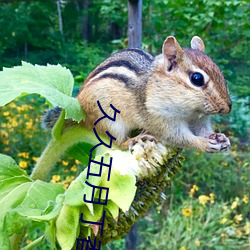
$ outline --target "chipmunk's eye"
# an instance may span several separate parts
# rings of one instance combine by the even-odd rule
[[[194,72],[196,73],[191,73],[190,75],[190,79],[192,83],[196,86],[200,87],[204,85],[204,78],[202,74],[198,72]]]

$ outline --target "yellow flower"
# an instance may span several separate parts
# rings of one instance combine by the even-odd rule
[[[192,209],[189,207],[184,208],[182,210],[182,214],[187,217],[189,217],[192,213]]]
[[[5,145],[9,145],[9,139],[8,138],[4,138],[3,141],[3,142]]]
[[[12,102],[13,103],[11,103],[8,105],[12,108],[16,108],[16,104]]]
[[[39,157],[32,157],[33,161],[36,162],[38,161]]]
[[[4,150],[4,152],[9,152],[10,151],[10,147],[5,147]]]
[[[241,237],[243,233],[242,234],[241,230],[236,230],[236,236]]]
[[[20,111],[24,111],[30,109],[34,109],[32,107],[26,104],[19,106],[17,106],[17,109],[20,113]]]
[[[221,165],[226,167],[227,165],[228,167],[228,163],[226,162],[221,162]]]
[[[7,111],[5,112],[3,112],[4,117],[5,116],[9,116],[9,112]]]
[[[249,199],[248,195],[244,195],[243,200],[243,201],[246,205],[249,201]]]
[[[231,207],[231,209],[235,209],[239,204],[239,199],[237,196],[235,200],[232,204]]]
[[[62,164],[65,166],[68,166],[69,163],[66,161],[62,160]]]
[[[238,214],[240,215],[235,215],[234,218],[235,223],[238,224],[243,220],[243,218],[242,214]]]
[[[223,218],[220,220],[220,224],[225,224],[228,220],[228,219],[224,217],[225,218]]]
[[[12,128],[13,127],[17,127],[18,125],[17,121],[15,119],[11,121]]]
[[[221,232],[221,237],[224,238],[228,237],[227,236],[227,234],[223,232],[222,234]]]
[[[246,234],[250,234],[250,222],[249,221],[247,222],[246,223],[244,227],[244,230]]]
[[[242,161],[239,157],[236,157],[235,160],[239,163],[243,162]]]
[[[189,193],[189,196],[192,198],[195,192],[199,190],[199,187],[197,185],[193,185]]]
[[[33,126],[33,121],[31,120],[27,122],[26,123],[26,127],[27,129],[31,129]]]
[[[9,136],[7,132],[3,130],[0,130],[0,133],[1,137],[8,138],[8,136]]]
[[[63,186],[66,191],[67,187],[68,189],[69,183],[65,182],[64,181]]]
[[[67,176],[66,179],[67,182],[71,182],[76,178],[73,176]]]
[[[196,238],[194,242],[197,247],[200,247],[201,245],[201,243],[199,239],[197,237],[197,240]]]
[[[28,167],[28,163],[25,161],[21,161],[20,163],[19,161],[19,165],[22,169],[26,169]]]
[[[79,165],[80,164],[82,163],[78,160],[75,160],[75,164]]]
[[[204,195],[200,195],[198,198],[200,204],[202,204],[204,206],[210,199],[208,196]]]
[[[61,177],[59,176],[61,175],[53,175],[52,178],[51,182],[54,183],[55,183],[59,182]]]
[[[210,203],[212,204],[216,201],[213,200],[215,200],[215,196],[214,193],[210,193],[209,195],[210,199]]]
[[[76,165],[74,165],[71,167],[71,171],[76,172],[77,172],[77,168]]]
[[[237,150],[233,150],[235,151],[232,151],[232,153],[234,156],[237,155]]]
[[[182,246],[179,250],[186,250],[186,247]]]
[[[18,153],[19,158],[20,157],[27,158],[28,160],[29,156],[29,152],[22,152]]]

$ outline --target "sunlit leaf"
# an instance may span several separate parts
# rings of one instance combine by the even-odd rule
[[[60,65],[50,65],[44,66],[34,65],[24,62],[23,61],[21,66],[17,66],[13,68],[4,68],[2,72],[0,72],[0,107],[10,102],[16,98],[24,95],[36,93],[46,98],[48,102],[54,106],[58,106],[65,109],[66,114],[66,118],[71,118],[74,120],[79,121],[83,119],[84,117],[83,111],[77,99],[72,97],[73,86],[74,82],[72,75],[70,71],[64,67]]]
[[[69,250],[73,247],[76,240],[77,234],[78,231],[79,233],[79,207],[74,207],[66,205],[64,205],[61,210],[60,214],[56,221],[56,237],[62,249]]]

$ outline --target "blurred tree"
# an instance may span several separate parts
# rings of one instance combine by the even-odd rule
[[[129,14],[128,21],[128,47],[131,48],[141,48],[142,46],[142,0],[128,0],[128,16]]]
[[[88,15],[88,11],[90,7],[90,5],[89,0],[83,0],[82,3],[82,10],[83,8],[82,15],[82,36],[83,40],[88,41],[90,39],[91,35],[91,19],[89,13]]]
[[[63,36],[63,23],[61,11],[61,7],[60,4],[61,6],[61,1],[59,0],[57,0],[56,4],[57,3],[58,18],[59,20],[59,29],[62,36]]]
[[[59,21],[58,1],[28,1],[20,0],[6,1],[2,0],[0,7],[0,66],[10,66],[19,64],[22,59],[38,64],[55,63],[70,65],[74,68],[73,73],[86,75],[88,71],[92,69],[93,62],[100,62],[96,58],[102,59],[111,52],[128,46],[127,40],[128,32],[127,26],[128,22],[128,6],[138,6],[133,10],[139,14],[141,0],[133,0],[129,1],[119,0],[115,1],[109,0],[60,0],[61,21]],[[210,0],[194,1],[182,0],[178,1],[168,0],[144,0],[142,5],[143,21],[143,48],[154,54],[160,53],[163,40],[169,35],[175,35],[181,44],[188,46],[192,35],[199,35],[204,39],[207,53],[219,64],[228,80],[231,91],[239,96],[247,97],[250,92],[250,87],[248,83],[250,79],[249,72],[250,24],[248,20],[250,12],[249,1],[234,0],[224,1]],[[83,69],[78,65],[86,53],[90,57],[85,60]],[[91,53],[89,46],[99,50],[98,54]],[[140,31],[136,31],[133,36],[138,35],[140,41]],[[64,37],[61,35],[62,25]],[[141,45],[131,45],[139,47]]]

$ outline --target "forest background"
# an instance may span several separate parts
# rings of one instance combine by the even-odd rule
[[[206,154],[196,151],[184,151],[186,158],[183,169],[173,182],[171,189],[166,191],[166,199],[163,203],[155,204],[138,224],[138,232],[137,249],[247,249],[250,244],[249,200],[250,182],[249,174],[250,166],[249,145],[250,115],[249,111],[250,101],[250,75],[249,71],[250,57],[250,1],[223,1],[209,0],[193,1],[143,0],[143,21],[142,48],[155,56],[160,53],[162,44],[167,36],[174,35],[182,46],[188,47],[192,37],[197,34],[204,40],[207,54],[219,65],[225,75],[233,102],[233,110],[230,115],[214,118],[215,127],[230,137],[232,146],[230,151],[219,154]],[[127,47],[128,2],[124,0],[94,0],[28,1],[14,0],[12,1],[0,1],[0,68],[20,65],[22,60],[35,64],[60,64],[69,68],[74,76],[76,87],[80,87],[90,71],[112,53]],[[39,120],[47,106],[38,96],[31,96],[28,105],[21,99],[5,107],[0,110],[0,152],[12,155],[23,169],[30,173],[30,167],[45,145],[49,136],[41,129]],[[57,171],[52,174],[51,181],[61,183],[66,187],[82,170],[83,166],[66,158],[58,163]],[[125,249],[125,241],[123,239],[106,246],[107,249]],[[33,230],[34,239],[39,235],[39,230]],[[32,242],[32,237],[25,240]]]

